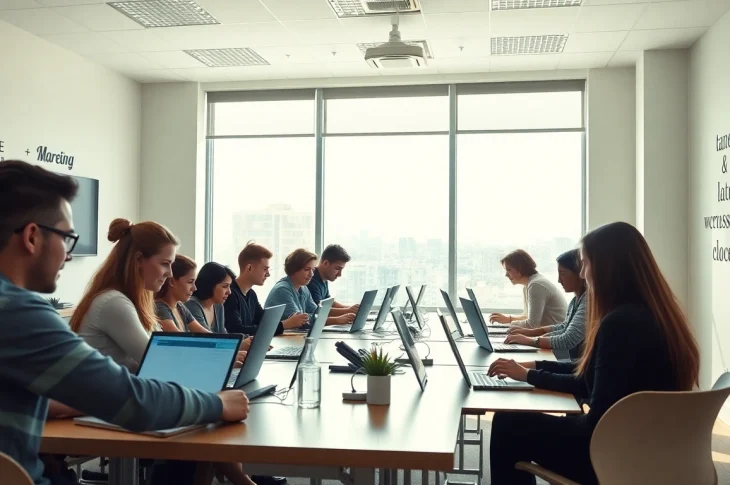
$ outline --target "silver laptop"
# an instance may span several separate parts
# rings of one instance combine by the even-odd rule
[[[460,301],[472,330],[475,339],[479,346],[491,352],[537,352],[537,348],[525,345],[511,344],[492,344],[489,337],[481,312],[473,301],[465,298],[460,298]]]
[[[402,311],[404,318],[408,321],[412,320],[414,316],[413,312],[417,311],[418,306],[420,305],[425,293],[427,286],[425,283],[423,286],[422,284],[415,302],[415,307],[412,299],[408,298],[403,306]],[[412,309],[412,313],[408,311],[409,305]],[[407,286],[408,289],[411,286]]]
[[[491,324],[486,322],[481,311],[481,307],[472,288],[466,288],[467,293],[470,299],[474,302],[476,306],[479,311],[481,318],[489,332],[493,334],[506,334],[509,330],[509,325],[503,324]]]
[[[396,285],[386,290],[385,296],[381,304],[381,306],[374,324],[373,331],[377,331],[382,328],[392,307],[392,303],[401,285]]]
[[[408,300],[414,309],[413,316],[414,316],[419,329],[419,330],[423,330],[425,324],[422,316],[418,310],[418,304],[416,299],[414,298],[412,290],[410,286],[406,286],[406,291]],[[422,286],[422,291],[425,286],[426,285]],[[419,299],[420,297],[423,295],[419,295]]]
[[[443,314],[437,309],[437,314],[446,334],[450,346],[464,379],[468,386],[474,390],[533,390],[535,387],[528,383],[507,378],[490,377],[486,371],[468,371],[462,359],[457,345],[449,329],[449,326]]]
[[[395,308],[391,312],[397,329],[402,341],[405,351],[408,356],[410,364],[413,369],[421,390],[424,391],[428,380],[426,370],[420,357],[416,349],[414,341],[412,339],[405,320],[400,309]]]
[[[286,306],[282,304],[265,309],[243,365],[240,369],[234,369],[231,374],[226,387],[244,390],[250,400],[272,392],[276,389],[275,385],[262,386],[255,381],[263,364],[271,342],[275,334]]]
[[[306,337],[312,337],[316,343],[321,335],[334,300],[333,298],[328,298],[320,301],[314,322],[310,327]],[[273,349],[266,354],[266,359],[285,360],[299,360],[303,347],[301,346],[287,346]]]
[[[458,318],[458,316],[448,293],[442,289],[440,289],[441,294],[444,301],[446,305],[448,311],[454,323],[454,330],[460,338],[466,338],[473,337],[473,333],[465,333]]]
[[[151,336],[137,372],[137,377],[175,383],[184,387],[214,393],[223,390],[228,380],[243,338],[242,334],[206,334],[170,332],[154,332]],[[122,431],[128,431],[123,428],[96,418],[87,416],[74,419],[75,424]],[[162,437],[171,436],[208,426],[204,424],[199,424],[163,430],[145,432],[141,434]]]
[[[355,333],[363,330],[367,323],[367,318],[374,303],[378,290],[371,290],[365,292],[362,299],[354,321],[350,324],[326,326],[323,330],[324,332],[347,333]]]

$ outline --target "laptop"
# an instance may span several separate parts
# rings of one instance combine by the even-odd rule
[[[391,311],[394,321],[410,363],[420,387],[423,392],[428,381],[426,370],[415,346],[415,344],[411,336],[401,310],[396,308]]]
[[[367,318],[374,303],[378,290],[371,290],[364,293],[363,297],[353,323],[342,325],[334,325],[326,326],[323,330],[324,332],[347,333],[355,333],[363,330],[367,322]]]
[[[321,335],[333,303],[335,298],[329,298],[321,300],[316,314],[314,323],[310,327],[307,336],[313,338],[315,342],[319,339]],[[266,359],[283,360],[299,360],[304,346],[287,346],[273,349],[266,354]]]
[[[286,306],[282,304],[265,309],[243,365],[240,369],[234,369],[225,387],[244,390],[250,400],[275,391],[276,385],[259,386],[254,383],[260,371],[272,340],[275,334]]]
[[[390,312],[393,300],[399,289],[401,285],[395,285],[387,290],[376,319],[374,324],[373,331],[377,331],[381,329],[387,318],[389,312]]]
[[[416,311],[418,306],[420,305],[426,289],[427,285],[423,284],[419,291],[418,296],[415,303],[417,305],[413,308],[413,301],[409,298],[405,303],[402,310],[405,319],[410,320],[413,318],[413,313],[407,311],[409,306],[410,305],[414,312]]]
[[[437,309],[437,314],[446,334],[450,346],[465,381],[470,388],[474,390],[533,390],[535,387],[528,383],[508,378],[489,377],[488,372],[480,371],[468,371],[461,357],[460,352],[451,332],[449,330],[449,326],[443,314]]]
[[[479,311],[480,317],[491,334],[492,333],[497,334],[502,333],[506,334],[509,330],[509,325],[503,324],[489,324],[485,321],[482,313],[481,312],[481,307],[478,302],[475,295],[474,291],[470,288],[466,288],[469,297],[474,303]]]
[[[185,387],[213,393],[219,392],[224,389],[231,373],[243,336],[239,334],[207,334],[172,332],[153,332],[151,336],[137,372],[137,377],[175,383]],[[128,431],[123,428],[93,417],[86,416],[73,419],[75,424],[122,431]],[[141,434],[161,437],[171,436],[208,426],[204,424],[199,424],[163,430],[145,432]]]
[[[465,312],[468,321],[471,327],[475,339],[479,346],[491,352],[537,352],[537,348],[525,345],[511,344],[492,344],[489,338],[489,334],[484,323],[482,313],[473,301],[465,298],[460,298],[461,304]]]
[[[414,316],[419,329],[419,330],[423,330],[424,326],[424,322],[420,313],[418,310],[418,300],[414,299],[413,292],[410,286],[406,286],[407,298],[411,305],[414,310],[412,315]],[[421,291],[419,295],[419,300],[422,296],[425,286],[426,285],[423,285]],[[406,304],[404,307],[408,305]]]
[[[454,331],[458,334],[460,338],[464,338],[473,337],[473,334],[464,332],[458,317],[455,309],[448,293],[442,289],[440,289],[441,294],[444,301],[446,305],[448,311],[454,323]],[[450,328],[449,333],[453,332]]]

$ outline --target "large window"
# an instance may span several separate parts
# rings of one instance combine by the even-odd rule
[[[274,251],[272,283],[283,275],[283,258],[299,246],[319,252],[328,244],[341,243],[353,257],[341,278],[330,286],[338,301],[357,302],[366,290],[398,284],[429,285],[424,304],[443,307],[439,287],[461,297],[466,287],[474,288],[483,308],[517,310],[523,308],[521,287],[512,287],[498,261],[509,251],[522,247],[534,256],[540,272],[557,281],[556,256],[576,246],[584,226],[584,127],[582,82],[528,83],[333,89],[209,94],[208,158],[209,166],[208,258],[235,267],[238,253],[247,240],[256,240]],[[398,304],[404,303],[405,292],[401,292]]]

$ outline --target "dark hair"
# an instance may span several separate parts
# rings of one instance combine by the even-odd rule
[[[347,252],[341,245],[337,244],[332,244],[327,246],[324,250],[321,255],[321,261],[327,261],[331,263],[339,262],[348,263],[351,259],[350,255]]]
[[[563,253],[555,259],[559,265],[567,269],[576,274],[580,274],[581,269],[580,254],[579,249],[574,249]]]
[[[537,266],[533,258],[525,251],[520,249],[511,252],[501,259],[500,262],[503,266],[506,262],[523,276],[531,276],[537,273],[536,267]]]
[[[271,251],[264,247],[252,241],[249,241],[240,253],[238,257],[239,268],[243,269],[246,265],[256,263],[263,259],[270,259],[273,255]]]
[[[0,215],[0,250],[4,249],[15,231],[32,222],[52,226],[58,223],[62,216],[60,205],[62,199],[71,202],[77,196],[78,184],[72,177],[54,173],[39,166],[16,160],[9,160],[0,162]]]
[[[699,350],[686,318],[676,298],[658,266],[645,239],[637,229],[625,222],[616,222],[599,227],[584,236],[582,242],[583,259],[588,261],[591,281],[588,291],[585,347],[585,351],[576,368],[577,375],[584,372],[591,358],[601,320],[620,305],[631,303],[644,305],[651,310],[665,340],[675,377],[677,391],[691,390],[698,383],[699,365]]]
[[[313,260],[318,260],[317,255],[305,249],[300,248],[295,250],[286,257],[284,267],[286,275],[291,275],[301,270],[308,263]]]
[[[200,300],[206,300],[212,297],[216,286],[225,280],[226,276],[230,277],[232,281],[236,279],[236,275],[227,267],[215,262],[208,262],[202,266],[198,273],[196,281],[196,289],[193,296]]]
[[[196,268],[198,267],[195,261],[188,257],[181,254],[177,254],[171,266],[172,274],[172,279],[180,279]],[[157,293],[155,298],[163,298],[167,293],[169,289],[169,284],[170,278],[168,278]]]

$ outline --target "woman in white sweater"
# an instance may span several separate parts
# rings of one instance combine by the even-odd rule
[[[549,279],[537,272],[536,262],[526,251],[518,249],[505,256],[500,262],[505,270],[505,275],[512,284],[524,285],[523,294],[525,313],[521,315],[507,315],[496,313],[490,315],[490,322],[530,328],[536,328],[553,325],[563,322],[567,311],[567,302],[561,291]]]

